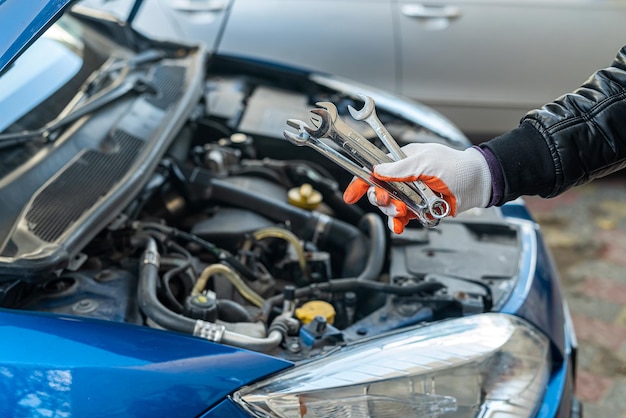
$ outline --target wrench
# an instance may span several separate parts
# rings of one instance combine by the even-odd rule
[[[376,113],[374,100],[370,97],[363,94],[358,94],[359,98],[364,101],[364,106],[359,110],[357,110],[349,104],[348,109],[352,117],[356,120],[366,122],[376,133],[385,146],[390,152],[396,161],[407,157],[398,144],[380,121]],[[420,180],[414,182],[417,191],[427,203],[428,209],[431,215],[437,219],[441,219],[448,215],[450,211],[450,207],[447,201],[438,196],[427,186]]]
[[[338,116],[338,112],[336,106],[330,102],[319,102],[315,104],[323,109],[313,109],[311,112],[321,117],[323,113],[327,113],[329,122],[328,127],[338,134],[339,138],[330,138],[333,139],[338,139],[342,142],[337,144],[345,149],[345,143],[354,148],[363,158],[367,159],[368,164],[371,165],[370,169],[377,164],[387,162],[393,162],[394,160],[359,133],[354,130],[348,125]]]
[[[371,171],[376,164],[395,161],[340,119],[335,104],[328,102],[319,102],[315,103],[323,109],[313,109],[311,112],[322,118],[325,113],[332,123],[325,127],[331,131],[320,132],[322,127],[318,127],[318,131],[311,135],[325,138],[328,134],[341,147],[348,150],[358,161]],[[439,197],[421,181],[408,184],[420,197],[421,206],[427,208],[433,218],[440,219],[448,215],[450,210],[449,204],[443,199]],[[390,150],[394,149],[406,158],[406,156],[376,116],[377,124],[385,131],[383,142]],[[375,113],[372,99],[371,110]],[[335,132],[339,135],[330,135]]]
[[[297,146],[307,146],[317,151],[347,171],[371,184],[370,178],[371,172],[363,168],[329,146],[316,137],[310,135],[307,131],[311,129],[305,122],[295,119],[287,119],[287,125],[298,130],[298,135],[288,131],[283,131],[285,138]]]
[[[377,159],[376,152],[371,152],[371,148],[367,146],[361,146],[366,143],[377,150],[378,153],[384,155],[384,161],[393,161],[370,142],[354,131],[339,118],[335,116],[335,123],[333,123],[333,111],[327,111],[324,109],[314,109],[310,111],[319,117],[319,126],[314,130],[306,125],[303,129],[311,136],[318,138],[326,137],[336,141],[342,148],[349,152],[349,154],[357,163],[361,164],[371,172],[373,167],[381,161]],[[407,198],[411,201],[411,207],[419,207],[422,211],[427,208],[427,203],[418,192],[411,188],[409,184],[402,182],[389,182]],[[399,198],[396,194],[396,198],[406,203],[406,199]],[[335,105],[331,105],[333,110]]]
[[[298,130],[298,135],[288,131],[283,132],[286,139],[298,146],[308,146],[320,153],[333,162],[345,170],[369,184],[370,186],[382,188],[395,198],[404,202],[416,215],[419,221],[425,226],[430,227],[438,226],[439,220],[428,218],[424,212],[424,207],[419,205],[406,195],[407,188],[403,187],[399,188],[393,183],[384,182],[371,177],[371,172],[365,169],[331,147],[323,142],[318,138],[309,134],[313,131],[305,122],[295,119],[290,119],[286,122],[289,126]],[[326,118],[322,118],[320,125],[324,125]]]
[[[349,105],[348,109],[352,117],[356,120],[366,122],[377,134],[385,146],[390,152],[396,161],[402,159],[406,158],[406,156],[398,144],[380,121],[376,113],[374,100],[370,97],[363,94],[358,94],[359,98],[364,101],[364,105],[360,110],[356,110],[353,106]]]

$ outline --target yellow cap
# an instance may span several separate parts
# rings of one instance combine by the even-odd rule
[[[310,323],[313,319],[315,317],[319,315],[323,316],[329,324],[333,324],[336,312],[333,306],[329,303],[324,301],[316,300],[307,302],[300,307],[295,310],[295,314],[297,318],[305,324]]]
[[[300,208],[310,210],[317,208],[322,201],[322,197],[321,193],[317,191],[308,183],[305,183],[298,187],[293,188],[288,191],[288,199],[289,203]]]

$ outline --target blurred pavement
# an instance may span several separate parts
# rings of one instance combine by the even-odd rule
[[[579,343],[577,387],[577,395],[584,405],[584,417],[611,417],[626,418],[626,171],[573,189],[556,198],[546,199],[528,196],[525,200],[532,214],[539,223],[559,269],[564,293],[569,305]]]

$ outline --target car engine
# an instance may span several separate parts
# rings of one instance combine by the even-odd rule
[[[180,332],[293,360],[307,359],[347,343],[413,325],[494,310],[506,299],[516,276],[522,249],[516,225],[506,221],[495,207],[446,220],[433,230],[412,223],[403,235],[389,234],[384,217],[368,204],[346,205],[341,193],[352,177],[310,150],[295,147],[280,137],[287,118],[305,116],[316,101],[326,100],[344,110],[349,103],[358,106],[355,96],[308,81],[304,88],[293,79],[262,78],[262,72],[234,72],[225,64],[204,80],[200,98],[139,191],[118,208],[104,228],[89,228],[76,241],[67,263],[50,263],[26,274],[11,268],[0,285],[0,301],[3,307],[133,324]],[[400,143],[435,141],[450,143],[446,138],[381,108],[378,115]],[[122,147],[127,138],[120,134],[105,144],[112,149]],[[37,232],[44,242],[59,240],[65,235]],[[105,182],[110,162],[102,160],[100,185]],[[6,245],[1,254],[6,257],[18,252]],[[32,216],[27,223],[33,229],[39,222]],[[374,141],[375,135],[358,125]]]

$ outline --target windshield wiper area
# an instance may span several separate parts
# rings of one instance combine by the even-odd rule
[[[108,74],[114,71],[120,71],[120,75],[115,79],[113,83],[94,94],[67,113],[54,119],[39,129],[5,134],[0,134],[0,149],[16,146],[35,141],[39,141],[43,143],[49,143],[54,141],[54,133],[60,129],[97,110],[129,94],[156,93],[142,74],[129,74],[130,70],[141,64],[161,59],[163,55],[155,51],[146,51],[146,53],[137,55],[134,59],[124,62],[123,68],[115,64],[107,68],[94,79],[101,79],[103,74]],[[88,85],[93,85],[93,81]]]

